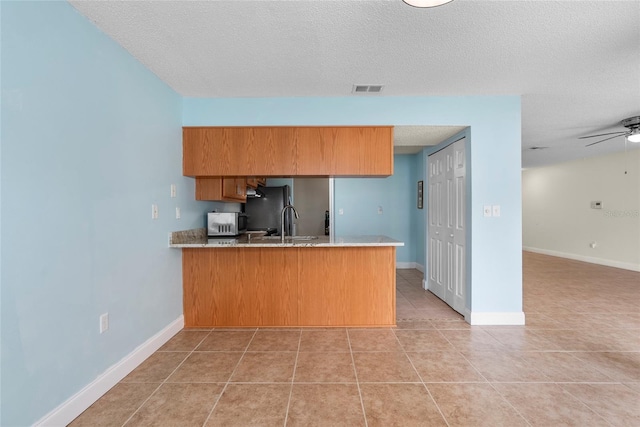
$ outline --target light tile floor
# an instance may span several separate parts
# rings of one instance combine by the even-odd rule
[[[446,426],[640,426],[640,273],[589,264],[524,252],[524,307],[528,324],[523,327],[471,327],[432,294],[421,289],[422,274],[415,270],[397,270],[398,327],[381,329],[303,329],[183,330],[81,415],[71,426],[246,426],[250,425],[281,426]]]

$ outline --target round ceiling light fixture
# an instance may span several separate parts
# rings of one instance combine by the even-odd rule
[[[632,132],[632,133],[627,136],[627,140],[630,142],[635,143],[640,143],[640,128],[636,129]]]
[[[419,8],[430,8],[440,6],[448,3],[454,0],[403,0],[403,2],[411,6]]]

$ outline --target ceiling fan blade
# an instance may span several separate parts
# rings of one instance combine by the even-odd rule
[[[584,147],[588,147],[605,141],[621,136],[626,135],[626,133],[621,133],[623,134],[613,136],[596,142],[589,144],[588,144]]]
[[[583,139],[595,137],[605,136],[610,135],[615,135],[613,134],[620,135],[627,133],[623,131],[619,132],[617,132],[601,134],[585,136],[577,138],[579,139]]]

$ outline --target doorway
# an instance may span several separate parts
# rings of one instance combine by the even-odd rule
[[[293,196],[295,207],[299,214],[299,218],[294,222],[294,235],[319,236],[325,235],[326,224],[326,217],[330,210],[330,191],[329,178],[293,178]]]

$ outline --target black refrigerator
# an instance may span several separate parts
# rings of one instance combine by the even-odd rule
[[[287,204],[291,204],[291,197],[290,188],[287,184],[283,186],[269,187],[259,187],[256,192],[256,196],[247,198],[245,206],[245,212],[247,216],[247,227],[248,231],[268,231],[272,234],[281,234],[281,214],[282,210]],[[285,216],[285,227],[286,235],[291,235],[292,227],[292,209],[287,209]]]

